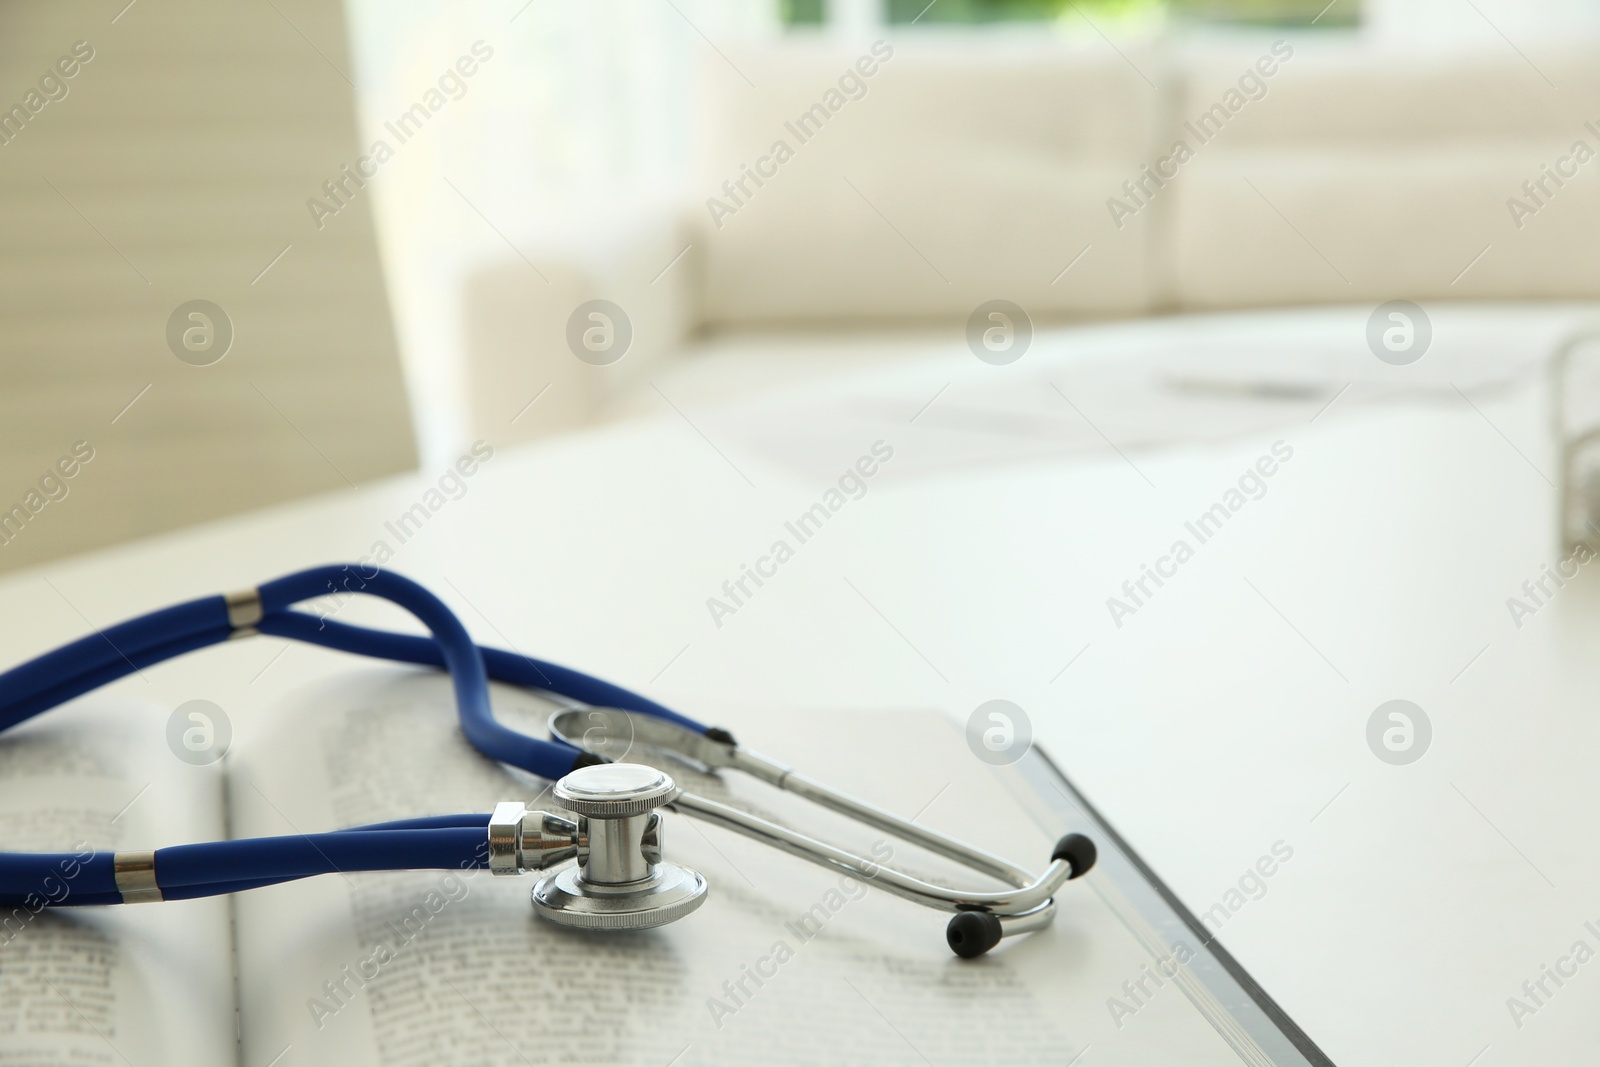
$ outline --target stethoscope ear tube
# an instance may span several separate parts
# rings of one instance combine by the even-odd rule
[[[557,694],[576,701],[620,706],[700,732],[707,728],[689,718],[610,683],[556,664],[474,644],[454,614],[426,588],[393,572],[332,565],[300,571],[242,594],[203,597],[108,627],[0,674],[0,731],[145,667],[249,633],[264,633],[362,655],[447,669],[451,674],[463,731],[475,746],[498,760],[553,780],[594,760],[562,742],[534,738],[506,728],[493,718],[487,679]],[[296,603],[336,593],[370,595],[391,601],[411,612],[433,632],[430,638],[356,626],[293,610]]]
[[[15,906],[47,901],[55,906],[83,906],[185,899],[235,892],[330,873],[408,869],[467,870],[486,866],[485,830],[490,816],[468,814],[405,820],[325,833],[233,840],[172,846],[143,853],[109,852],[4,854],[0,870],[0,904]],[[52,885],[70,886],[70,892],[52,891]]]
[[[559,778],[578,765],[578,754],[563,746],[527,736],[496,721],[490,704],[487,672],[480,651],[452,610],[424,587],[393,572],[375,570],[368,576],[359,576],[352,591],[385,599],[407,610],[428,628],[454,688],[460,726],[470,742],[487,756],[547,778]],[[305,634],[321,621],[302,615],[297,617],[289,610],[299,602],[327,595],[331,582],[351,583],[352,575],[342,568],[323,567],[295,573],[259,586],[260,616],[255,629],[284,636]]]

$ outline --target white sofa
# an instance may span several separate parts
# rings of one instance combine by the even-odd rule
[[[1600,295],[1600,257],[1589,239],[1600,219],[1600,161],[1560,163],[1580,140],[1600,152],[1600,73],[1578,55],[1499,51],[1423,57],[1363,50],[1352,43],[1241,39],[1224,48],[1096,47],[993,38],[988,43],[931,38],[893,45],[893,55],[792,40],[729,57],[756,77],[753,89],[719,67],[706,71],[695,178],[676,203],[589,226],[582,255],[551,247],[540,266],[560,282],[545,293],[508,300],[524,263],[488,264],[467,286],[468,360],[478,431],[516,439],[570,427],[662,395],[691,398],[712,383],[782,381],[831,345],[773,344],[802,332],[917,328],[956,338],[977,304],[1000,297],[1018,304],[1039,324],[1263,306],[1489,299],[1589,299]],[[595,368],[574,359],[563,340],[567,315],[583,298],[613,299],[634,320],[634,349],[616,365]],[[553,382],[539,418],[505,423],[506,394],[531,395]],[[1536,213],[1514,220],[1506,201],[1542,178],[1549,193]],[[802,131],[794,123],[817,104],[837,108]],[[1540,165],[1577,172],[1557,189]],[[1182,165],[1161,163],[1181,140],[1189,150]],[[767,160],[780,139],[793,151],[781,165]],[[1158,189],[1145,166],[1163,166],[1171,176]],[[766,178],[732,184],[758,164]],[[714,374],[695,364],[721,359]]]

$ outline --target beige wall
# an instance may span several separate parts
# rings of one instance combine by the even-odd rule
[[[318,0],[276,0],[275,5],[143,0],[118,14],[119,5],[24,1],[0,5],[0,109],[23,103],[62,56],[93,54],[46,104],[0,147],[0,513],[45,498],[28,494],[76,442],[87,441],[94,457],[66,483],[67,496],[47,503],[0,546],[0,570],[324,490],[336,490],[415,465],[410,420],[365,193],[317,227],[305,202],[358,155],[345,25],[339,4]],[[231,318],[235,337],[226,356],[210,366],[191,366],[169,351],[166,323],[180,303],[211,300]]]

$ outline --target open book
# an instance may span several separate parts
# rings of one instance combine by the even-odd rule
[[[1168,971],[1172,946],[1137,934],[1101,868],[1063,888],[1052,929],[1007,940],[979,961],[957,960],[944,944],[945,917],[710,826],[667,814],[666,855],[703,872],[712,887],[707,904],[686,919],[651,932],[601,933],[562,929],[535,918],[528,899],[533,879],[438,871],[333,875],[207,900],[49,911],[10,923],[0,938],[0,1067],[131,1064],[135,1067],[397,1067],[553,1064],[1071,1064],[1239,1064],[1242,1056]],[[548,784],[482,758],[459,736],[446,679],[430,672],[359,667],[299,694],[273,716],[271,729],[212,768],[175,760],[149,717],[116,693],[87,698],[0,737],[0,845],[8,849],[147,848],[201,839],[292,834],[426,814],[485,812],[506,798],[551,808]],[[761,716],[730,725],[745,743],[871,801],[1041,870],[1064,827],[969,753],[959,732],[935,712]],[[971,885],[975,875],[753,782],[726,782],[672,767],[683,786],[823,835],[934,880]],[[538,731],[556,706],[528,692],[495,688],[496,712],[513,727]]]

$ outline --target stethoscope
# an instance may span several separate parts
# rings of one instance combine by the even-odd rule
[[[179,845],[148,851],[60,854],[0,853],[0,905],[27,907],[97,905],[186,899],[236,892],[322,874],[360,871],[488,868],[495,876],[545,871],[531,890],[535,914],[561,925],[596,930],[642,929],[670,923],[696,910],[706,900],[707,884],[701,873],[662,858],[662,809],[707,821],[925,906],[955,913],[945,932],[950,949],[966,959],[981,955],[1007,936],[1042,929],[1054,919],[1054,892],[1093,867],[1097,851],[1091,839],[1072,832],[1059,840],[1042,875],[857,800],[740,746],[726,730],[709,728],[628,690],[555,664],[475,644],[455,614],[427,589],[391,571],[327,565],[294,573],[245,592],[197,599],[112,626],[0,674],[0,731],[153,663],[258,632],[367,656],[445,669],[451,676],[462,732],[483,755],[554,782],[552,796],[563,812],[531,810],[519,802],[500,802],[493,812],[405,819],[324,833]],[[1003,882],[1012,888],[984,893],[939,886],[710,799],[685,792],[662,769],[620,760],[635,747],[668,755],[696,772],[739,771]],[[357,626],[293,609],[301,602],[347,592],[376,596],[408,610],[431,631],[432,639]],[[489,700],[489,679],[565,697],[577,705],[552,715],[550,742],[510,729],[494,719]]]

